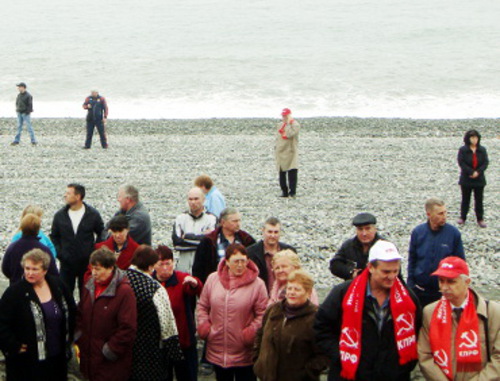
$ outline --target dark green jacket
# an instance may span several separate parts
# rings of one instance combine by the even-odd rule
[[[31,95],[26,91],[23,93],[19,93],[16,99],[16,112],[25,114],[29,114],[34,111],[33,110],[33,99]]]

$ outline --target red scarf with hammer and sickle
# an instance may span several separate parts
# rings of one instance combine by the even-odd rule
[[[455,340],[455,356],[457,364],[457,372],[472,372],[480,370],[482,366],[481,353],[481,348],[479,336],[479,321],[474,303],[472,292],[468,292],[468,300],[462,314],[456,331]],[[434,361],[448,378],[449,380],[453,380],[453,372],[451,346],[452,338],[452,310],[451,303],[443,296],[437,304],[430,322],[429,339]]]
[[[369,269],[367,268],[351,282],[342,303],[343,311],[341,332],[339,346],[341,361],[341,377],[346,379],[353,380],[355,379],[361,353],[362,323],[362,319],[367,283],[369,280]],[[399,358],[399,364],[403,365],[418,358],[415,325],[415,316],[416,306],[408,292],[400,280],[396,278],[389,295],[389,302],[394,328],[394,333],[398,350]],[[368,348],[365,350],[377,350],[377,348]]]

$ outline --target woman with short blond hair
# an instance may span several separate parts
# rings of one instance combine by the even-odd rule
[[[286,286],[288,277],[292,271],[302,269],[300,258],[297,253],[289,249],[283,250],[275,254],[272,261],[272,266],[275,277],[275,281],[271,289],[270,294],[269,305],[282,300],[285,298]],[[313,304],[318,305],[319,303],[318,297],[316,292],[313,288],[310,296]]]
[[[0,348],[4,352],[6,359],[7,380],[58,381],[67,380],[67,362],[71,355],[76,307],[72,296],[59,278],[48,274],[48,269],[53,260],[50,254],[36,248],[26,253],[20,261],[24,274],[21,280],[7,288],[0,302]]]
[[[40,242],[41,243],[49,248],[51,253],[54,258],[57,256],[57,253],[54,245],[48,236],[40,229],[37,236]],[[23,218],[28,214],[33,214],[37,216],[41,219],[43,215],[43,210],[40,206],[30,204],[25,207],[23,211],[21,216],[21,220],[20,225]],[[22,230],[21,225],[18,232],[12,237],[11,243],[19,240],[22,236]]]
[[[257,334],[254,352],[255,365],[253,370],[261,381],[276,381],[280,380],[295,381],[319,381],[320,372],[327,367],[329,360],[315,344],[315,334],[313,327],[317,307],[309,300],[313,289],[314,282],[311,276],[303,270],[295,270],[287,277],[286,298],[275,303],[268,308],[263,319],[263,323]]]

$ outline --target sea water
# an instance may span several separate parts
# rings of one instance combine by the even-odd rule
[[[0,42],[0,116],[15,116],[16,82],[25,81],[34,98],[34,117],[84,117],[85,111],[80,107],[91,89],[98,89],[108,100],[111,118],[148,118],[262,117],[279,116],[282,107],[290,107],[297,117],[324,116],[443,118],[499,117],[500,107],[500,0],[316,0],[312,1],[280,0],[105,0],[99,1],[41,0],[3,1],[1,5]]]

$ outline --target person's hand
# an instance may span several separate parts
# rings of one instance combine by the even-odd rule
[[[194,277],[190,276],[186,276],[183,282],[183,284],[188,284],[192,287],[195,288],[198,284],[197,280]]]
[[[19,354],[27,352],[27,346],[26,344],[22,344],[20,348],[18,353],[21,353]]]
[[[480,175],[479,174],[477,171],[474,171],[472,175],[469,177],[474,179],[476,178]]]
[[[103,118],[103,123],[105,126],[107,122],[107,118]]]
[[[89,104],[87,104],[87,108],[89,109],[93,107],[92,106],[89,102]]]

